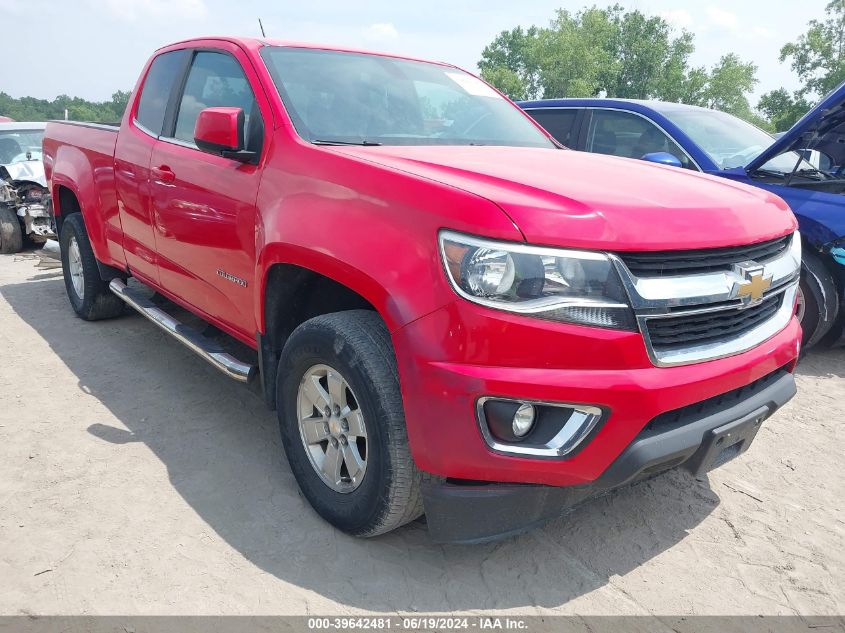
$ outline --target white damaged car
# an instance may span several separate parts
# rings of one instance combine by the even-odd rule
[[[0,253],[13,253],[21,250],[25,239],[34,243],[42,243],[55,237],[55,230],[50,207],[50,197],[46,184],[41,151],[42,138],[47,123],[10,122],[0,124]]]

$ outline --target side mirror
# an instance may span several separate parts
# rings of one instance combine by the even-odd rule
[[[235,107],[210,107],[202,110],[199,114],[195,125],[194,138],[197,147],[202,151],[242,162],[255,162],[258,157],[257,153],[244,149],[244,141],[245,119],[243,109]]]
[[[654,152],[652,153],[648,153],[642,156],[641,159],[650,162],[682,168],[682,162],[674,155],[668,152]]]

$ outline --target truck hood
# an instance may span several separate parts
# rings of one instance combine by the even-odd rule
[[[792,231],[797,224],[790,210],[780,198],[764,190],[694,172],[641,161],[565,150],[482,146],[386,146],[378,147],[337,147],[332,150],[453,186],[492,201],[506,213],[530,243],[553,246],[615,250],[660,250],[706,248],[740,245],[775,238]]]
[[[821,100],[819,104],[812,109],[784,134],[745,167],[748,172],[757,169],[776,156],[789,151],[809,149],[820,151],[831,156],[835,165],[843,165],[845,161],[845,81]]]

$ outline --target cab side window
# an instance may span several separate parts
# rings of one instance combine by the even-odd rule
[[[694,168],[688,156],[678,145],[654,124],[641,116],[627,112],[608,110],[593,110],[587,134],[585,151],[638,159],[647,154],[657,152],[667,152],[678,158],[684,168]]]
[[[572,136],[574,126],[579,110],[572,108],[564,109],[536,109],[528,110],[527,113],[534,119],[559,142],[568,147],[573,147],[575,140]]]
[[[153,60],[142,87],[136,114],[136,122],[155,136],[161,135],[167,108],[174,82],[181,71],[188,50],[179,50],[160,54]]]
[[[195,54],[187,78],[177,113],[174,138],[190,143],[194,143],[194,131],[199,112],[206,108],[213,107],[237,107],[243,110],[245,118],[245,131],[244,146],[253,150],[260,150],[255,144],[260,144],[261,135],[255,135],[255,130],[260,127],[261,120],[254,94],[240,65],[231,55],[216,52],[200,51]]]

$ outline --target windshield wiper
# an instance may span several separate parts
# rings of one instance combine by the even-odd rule
[[[381,146],[382,143],[364,139],[360,141],[327,140],[321,139],[316,139],[310,142],[317,145],[322,145],[353,146]]]
[[[811,175],[819,176],[818,180],[824,180],[830,177],[829,175],[816,168],[810,167],[812,168],[805,168],[797,170],[795,173],[800,176],[811,177]]]
[[[785,178],[787,174],[783,172],[767,169],[759,168],[755,169],[753,173],[768,176],[776,177],[781,178]]]

